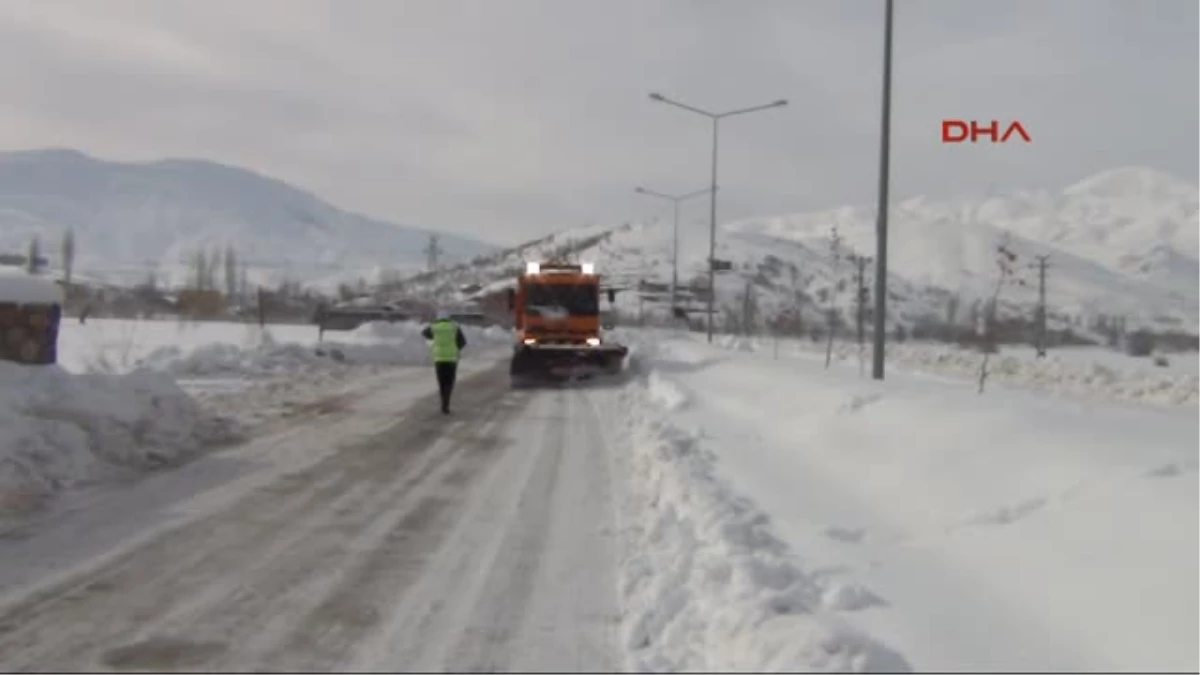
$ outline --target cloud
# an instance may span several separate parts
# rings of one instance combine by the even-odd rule
[[[402,222],[511,242],[583,223],[627,220],[657,214],[663,206],[632,193],[634,184],[685,193],[709,181],[712,125],[704,118],[648,100],[654,90],[707,109],[724,110],[789,98],[789,107],[720,123],[721,218],[872,202],[877,178],[882,2],[685,0],[506,0],[257,0],[55,1],[0,0],[0,88],[0,147],[72,146],[107,158],[203,157],[245,166],[298,184],[344,207]],[[998,1],[906,0],[896,3],[893,181],[896,196],[950,194],[999,186],[1055,187],[1113,166],[1144,163],[1196,181],[1198,136],[1197,5],[1189,0],[1014,0]],[[940,120],[945,117],[1020,119],[1035,137],[1032,146],[942,146]]]

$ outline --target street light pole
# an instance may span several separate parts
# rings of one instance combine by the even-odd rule
[[[679,200],[673,200],[673,206],[672,252],[672,268],[671,291],[670,299],[671,303],[672,321],[677,307],[678,267],[679,220]]]
[[[887,244],[890,130],[891,67],[892,59],[893,0],[885,0],[885,28],[881,123],[881,141],[879,175],[879,188],[877,212],[877,244],[875,260],[874,301],[873,379],[884,380],[887,283]]]
[[[715,288],[715,266],[716,209],[717,189],[718,125],[721,118],[760,111],[788,105],[785,99],[778,100],[773,103],[719,113],[715,113],[672,100],[658,93],[651,93],[650,98],[655,101],[675,106],[691,112],[705,116],[713,121],[712,170],[710,212],[710,243],[708,265],[709,275],[707,337],[709,343],[713,342]]]
[[[717,200],[718,179],[717,175],[718,161],[718,133],[720,117],[715,115],[712,119],[712,153],[710,207],[710,236],[708,262],[707,337],[709,344],[713,343],[715,316],[715,297],[716,293],[715,284],[716,259],[715,254]]]
[[[680,203],[689,199],[709,192],[711,188],[707,188],[682,195],[671,195],[657,192],[641,187],[636,187],[635,192],[668,200],[673,202],[673,230],[671,302],[672,312],[677,307],[678,265],[679,221],[679,211]]]

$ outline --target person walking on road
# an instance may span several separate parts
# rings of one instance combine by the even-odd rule
[[[422,331],[423,338],[431,341],[432,356],[439,388],[443,414],[449,414],[451,395],[455,384],[460,353],[466,347],[467,343],[460,326],[450,318],[447,312],[438,310],[434,321]]]

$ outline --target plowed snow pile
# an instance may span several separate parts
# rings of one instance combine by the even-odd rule
[[[825,369],[822,358],[780,358],[690,339],[660,338],[639,343],[646,383],[639,391],[623,392],[633,431],[629,522],[633,523],[626,593],[632,607],[630,642],[642,668],[704,670],[900,669],[879,643],[896,650],[920,672],[1195,672],[1197,623],[1197,412],[1195,404],[1153,406],[1093,400],[997,385],[980,396],[971,380],[891,371],[882,383],[841,364]]]
[[[631,465],[625,468],[631,482],[622,502],[627,554],[622,567],[621,591],[627,608],[622,639],[630,660],[627,667],[638,672],[718,671],[733,672],[864,671],[905,672],[912,670],[902,655],[842,621],[835,614],[853,603],[871,602],[870,594],[856,587],[833,583],[805,567],[771,531],[767,517],[750,502],[736,495],[714,472],[714,455],[699,445],[698,439],[667,421],[667,415],[687,408],[690,394],[652,372],[648,378],[619,394],[616,413],[633,422],[630,428],[616,432],[632,450]]]
[[[235,436],[229,423],[205,415],[198,405],[168,375],[139,371],[124,375],[73,375],[56,366],[29,366],[0,362],[0,517],[33,509],[56,491],[108,477],[175,464]]]

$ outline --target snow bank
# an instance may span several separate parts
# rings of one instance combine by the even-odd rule
[[[1130,369],[1119,369],[1098,361],[1076,363],[1052,355],[1043,360],[1002,353],[993,356],[989,364],[989,379],[1034,389],[1094,398],[1104,398],[1161,405],[1195,405],[1200,397],[1200,380],[1197,376],[1166,372],[1156,373]],[[891,352],[910,371],[976,377],[983,354],[953,348],[931,349],[927,347],[901,347]]]
[[[639,586],[636,606],[652,638],[641,654],[701,668],[735,668],[678,637],[700,627],[710,636],[733,610],[746,615],[783,594],[779,586],[790,582],[815,619],[836,608],[842,620],[896,648],[921,672],[1195,671],[1197,623],[1197,422],[1195,409],[1059,399],[1017,389],[997,388],[977,397],[972,383],[893,372],[884,383],[858,377],[857,368],[823,368],[823,356],[788,359],[738,353],[690,339],[657,339],[648,383],[628,411],[638,421],[632,478],[644,491],[631,516],[646,529],[632,549],[668,571]],[[700,594],[707,551],[715,562],[734,536],[742,543],[758,536],[754,554],[735,553],[730,569],[764,566],[780,579],[753,604],[724,585]],[[688,401],[662,421],[664,410],[641,412],[655,391],[684,390]],[[757,508],[770,515],[771,532],[754,527]],[[776,535],[804,559],[801,566],[771,539]],[[754,496],[754,508],[725,492]],[[752,647],[770,654],[771,642],[754,642]]]
[[[204,377],[227,375],[254,377],[290,374],[318,367],[328,367],[343,364],[374,365],[417,365],[430,363],[429,343],[421,336],[422,325],[414,323],[369,323],[336,339],[316,343],[278,342],[273,336],[270,328],[252,333],[242,344],[214,343],[193,347],[189,350],[174,345],[162,346],[152,351],[139,362],[139,366],[177,376]],[[494,328],[463,327],[468,344],[463,358],[470,358],[472,352],[509,343],[510,337],[505,330]]]
[[[60,304],[64,301],[61,287],[50,278],[9,271],[0,271],[0,302],[14,302],[20,304]]]
[[[233,440],[235,433],[227,422],[206,416],[195,402],[166,375],[140,371],[124,375],[73,375],[56,366],[34,367],[0,361],[0,515],[32,509],[56,491],[133,470],[147,470],[178,463],[217,443]]]
[[[372,322],[363,325],[349,333],[351,341],[364,342],[383,340],[398,340],[419,344],[428,351],[427,345],[420,333],[425,325],[413,322]],[[494,346],[498,344],[511,344],[512,336],[511,331],[495,326],[484,328],[469,326],[461,326],[468,343],[468,349],[471,345]]]
[[[675,411],[684,407],[689,397],[680,385],[670,380],[664,378],[657,372],[652,370],[648,372],[646,392],[649,399],[667,411]]]
[[[621,588],[627,610],[622,638],[630,656],[629,667],[636,671],[773,671],[911,671],[904,657],[839,620],[836,612],[867,601],[868,596],[848,587],[834,586],[807,572],[772,533],[767,518],[750,502],[735,495],[713,473],[713,456],[697,437],[663,420],[666,411],[684,406],[688,395],[668,379],[651,374],[640,384],[621,391],[616,412],[631,422],[626,441],[632,449],[631,485],[624,501],[628,556],[623,565]]]

